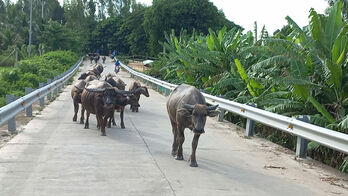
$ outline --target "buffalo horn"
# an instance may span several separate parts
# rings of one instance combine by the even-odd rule
[[[128,94],[134,94],[134,92],[132,91],[119,90],[115,89],[115,92],[118,94],[123,94],[121,95]]]
[[[184,108],[191,110],[195,109],[194,108],[194,105],[186,104],[184,104]]]
[[[205,108],[209,111],[215,110],[219,105],[218,104],[214,106],[208,106]]]
[[[102,93],[106,90],[104,89],[91,89],[85,88],[88,92],[101,93]]]

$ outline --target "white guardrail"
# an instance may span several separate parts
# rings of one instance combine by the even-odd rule
[[[40,88],[35,90],[24,96],[19,98],[16,100],[0,108],[0,126],[6,122],[12,120],[12,123],[14,123],[14,127],[10,125],[10,121],[9,124],[9,131],[14,131],[15,129],[15,124],[14,117],[20,112],[29,108],[30,108],[30,114],[31,112],[31,108],[33,103],[37,101],[42,100],[42,103],[45,96],[48,95],[49,99],[50,99],[52,93],[58,94],[58,90],[59,90],[65,85],[68,80],[74,73],[79,67],[79,66],[82,62],[83,58],[81,58],[77,63],[68,70],[60,75],[55,77],[53,81],[52,82],[49,78],[46,85]],[[40,103],[40,105],[44,105],[42,104]]]
[[[284,131],[297,136],[297,145],[296,154],[301,157],[306,157],[307,140],[314,141],[328,147],[342,152],[348,154],[348,135],[346,134],[335,131],[304,122],[295,118],[288,117],[273,113],[247,105],[246,104],[242,104],[218,97],[203,93],[208,104],[219,104],[218,108],[222,111],[222,115],[226,111],[242,116],[248,119],[247,126],[247,136],[253,135],[250,129],[253,126],[249,124],[253,120],[265,125]],[[133,76],[140,78],[146,81],[166,89],[166,95],[168,95],[170,90],[174,90],[177,85],[166,82],[136,71],[121,63],[121,66]]]

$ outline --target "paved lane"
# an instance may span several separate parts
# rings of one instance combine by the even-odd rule
[[[343,178],[347,176],[337,174],[330,169],[312,166],[312,162],[307,163],[295,161],[292,154],[286,153],[278,146],[259,138],[245,139],[240,135],[242,130],[231,124],[218,122],[214,119],[207,119],[206,132],[200,139],[197,151],[198,168],[191,168],[187,162],[191,149],[192,134],[187,129],[184,147],[184,155],[185,161],[177,161],[170,155],[172,139],[171,128],[165,107],[166,97],[149,89],[150,98],[141,97],[139,113],[131,113],[128,106],[125,113],[125,129],[119,128],[119,117],[117,112],[116,120],[117,126],[106,130],[107,137],[102,137],[96,127],[95,116],[91,115],[90,122],[90,129],[83,129],[84,126],[72,121],[73,107],[70,95],[70,86],[68,86],[61,95],[30,122],[25,129],[0,150],[0,195],[128,195],[327,195],[348,194],[347,189],[332,185],[320,179],[333,176]],[[119,76],[129,85],[132,80],[126,72],[120,72]],[[113,71],[113,64],[109,60],[103,74]],[[286,169],[265,169],[265,166],[283,166]],[[86,61],[82,70],[88,69],[90,64]]]

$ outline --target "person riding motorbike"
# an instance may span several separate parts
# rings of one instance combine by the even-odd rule
[[[120,70],[120,64],[119,60],[116,60],[115,65],[115,73],[118,73]]]

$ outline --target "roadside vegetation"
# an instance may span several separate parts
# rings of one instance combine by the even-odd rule
[[[0,107],[4,106],[6,102],[5,98],[6,94],[12,94],[16,96],[23,96],[25,91],[25,87],[38,88],[40,82],[46,83],[48,78],[54,79],[52,78],[58,75],[69,69],[73,65],[78,61],[78,55],[73,52],[69,51],[52,51],[54,52],[49,52],[41,56],[37,56],[23,60],[19,61],[19,65],[18,68],[10,68],[0,69]]]

